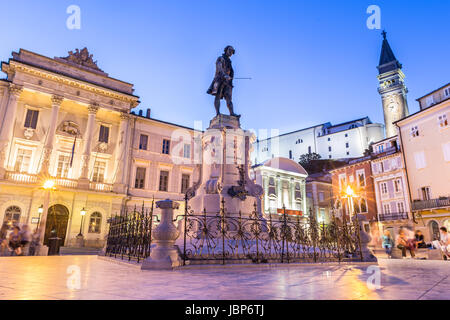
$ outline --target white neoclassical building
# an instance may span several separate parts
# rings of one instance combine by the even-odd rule
[[[184,160],[192,159],[194,130],[151,118],[149,109],[145,115],[132,113],[132,109],[138,106],[139,98],[134,93],[133,85],[113,78],[101,70],[93,60],[87,49],[77,50],[62,58],[50,58],[22,49],[1,65],[2,71],[8,76],[0,82],[0,223],[19,224],[28,224],[36,228],[44,208],[48,210],[45,232],[46,242],[51,230],[56,230],[66,246],[74,246],[77,234],[83,234],[86,246],[101,247],[104,241],[108,217],[122,212],[135,206],[150,208],[153,199],[158,200],[168,198],[182,202],[185,190],[193,184],[195,166]],[[46,181],[52,181],[54,188],[44,189]]]
[[[367,117],[339,124],[333,125],[329,122],[308,128],[302,129],[272,137],[264,137],[260,136],[254,145],[254,149],[251,160],[256,164],[262,163],[269,159],[279,157],[284,157],[298,162],[301,155],[309,153],[316,153],[320,155],[322,159],[339,159],[361,157],[373,142],[379,141],[384,138],[384,125],[373,122]]]
[[[291,216],[298,216],[303,217],[307,215],[306,192],[305,186],[306,184],[307,173],[303,167],[294,161],[286,158],[274,158],[252,168],[252,173],[256,183],[262,186],[264,191],[262,205],[262,211],[264,216],[282,214],[285,212]]]

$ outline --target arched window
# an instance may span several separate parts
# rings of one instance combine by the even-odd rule
[[[6,209],[3,223],[11,224],[14,225],[18,224],[20,220],[21,210],[19,207],[15,206],[11,206]]]
[[[430,236],[431,234],[432,241],[436,240],[440,240],[440,235],[439,226],[437,222],[433,220],[429,223]]]
[[[101,222],[102,218],[101,213],[97,212],[95,212],[91,214],[89,224],[89,228],[88,232],[91,233],[100,233],[101,227]]]

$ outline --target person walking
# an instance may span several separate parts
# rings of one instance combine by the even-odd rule
[[[22,255],[21,238],[20,232],[20,228],[18,226],[14,226],[13,229],[12,233],[9,236],[9,245],[12,250],[11,255],[15,255],[14,254],[18,255]]]
[[[22,226],[22,230],[20,232],[21,240],[21,244],[23,252],[23,255],[29,255],[29,250],[31,242],[31,233],[29,229],[29,226],[25,224],[25,225]]]
[[[37,227],[31,236],[31,241],[29,251],[29,255],[32,256],[37,255],[38,253],[37,251],[39,247],[39,230]]]
[[[9,255],[10,249],[8,243],[8,231],[9,227],[7,223],[4,223],[1,228],[0,231],[0,256],[6,256],[8,252]]]
[[[394,243],[394,242],[389,231],[387,230],[385,230],[383,235],[382,238],[382,246],[385,250],[386,254],[387,254],[389,259],[392,258],[392,251]]]

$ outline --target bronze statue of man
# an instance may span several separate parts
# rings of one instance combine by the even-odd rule
[[[214,103],[217,115],[221,114],[220,113],[220,100],[225,99],[231,116],[239,117],[240,116],[234,113],[232,99],[232,95],[234,72],[231,61],[230,57],[235,53],[235,49],[231,46],[227,46],[224,50],[224,54],[217,59],[216,64],[216,71],[214,79],[212,83],[207,92],[207,93],[215,96],[215,100]]]

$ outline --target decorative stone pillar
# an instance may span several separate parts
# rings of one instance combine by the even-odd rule
[[[59,109],[64,99],[64,97],[57,95],[53,95],[51,99],[52,101],[52,107],[51,118],[47,136],[45,144],[43,150],[42,160],[41,173],[50,174],[49,170],[50,168],[50,158],[52,153],[55,136],[58,118]]]
[[[116,175],[115,173],[114,190],[116,192],[121,193],[125,192],[124,175],[124,168],[126,161],[126,156],[129,154],[126,151],[128,135],[128,131],[130,115],[127,113],[122,112],[120,115],[120,120],[121,118],[119,129],[119,135],[116,147],[115,155]],[[131,146],[131,151],[134,146]]]
[[[10,84],[9,91],[9,97],[8,102],[6,106],[6,110],[4,119],[0,129],[0,179],[3,179],[5,174],[6,168],[5,162],[9,144],[12,143],[13,131],[14,125],[16,118],[17,103],[20,96],[23,90],[23,87],[15,84]]]
[[[368,248],[368,244],[370,243],[371,239],[370,235],[364,230],[364,221],[366,221],[366,219],[365,215],[361,214],[356,214],[352,217],[353,223],[357,220],[359,229],[360,243],[355,244],[359,247],[361,247],[360,252],[362,255],[363,262],[377,262],[377,258],[374,255],[372,251]]]
[[[149,257],[143,261],[141,268],[145,270],[154,269],[160,270],[169,269],[180,266],[182,262],[182,260],[175,245],[175,242],[179,236],[180,232],[175,225],[173,221],[173,210],[179,208],[179,204],[171,200],[167,199],[156,203],[157,208],[161,208],[161,222],[152,232],[153,241],[156,245],[156,247],[152,248],[150,257]]]
[[[89,166],[91,149],[92,141],[94,130],[96,115],[99,108],[98,104],[94,103],[91,103],[88,108],[88,120],[85,135],[84,133],[85,138],[82,157],[81,166],[81,172],[79,186],[86,188],[90,187],[89,186],[89,177],[88,179],[89,171]]]

